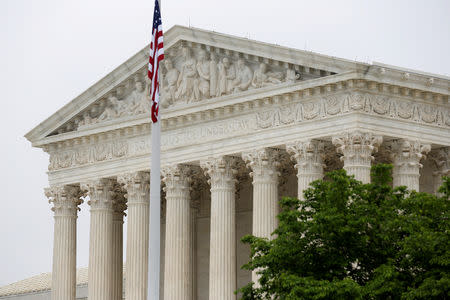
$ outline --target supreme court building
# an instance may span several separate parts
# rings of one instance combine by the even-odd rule
[[[394,186],[404,185],[411,189],[434,193],[441,182],[441,176],[450,173],[450,78],[376,63],[366,64],[197,29],[175,26],[165,33],[165,59],[162,64],[161,101],[162,131],[161,135],[162,197],[161,202],[161,300],[222,300],[237,299],[233,292],[254,278],[251,272],[239,269],[249,258],[249,248],[239,241],[246,233],[269,238],[277,224],[278,200],[283,196],[301,196],[312,180],[321,179],[326,171],[342,168],[363,182],[370,182],[370,168],[373,163],[388,162],[394,165]],[[49,154],[48,187],[45,192],[52,204],[55,218],[51,291],[53,300],[76,300],[76,234],[90,235],[87,295],[89,300],[145,299],[147,294],[149,199],[149,183],[151,148],[150,104],[145,92],[148,51],[147,46],[28,133],[26,139]],[[80,205],[90,209],[90,232],[77,232],[77,212]],[[123,220],[127,222],[127,241],[123,240]],[[126,253],[121,252],[126,242]]]

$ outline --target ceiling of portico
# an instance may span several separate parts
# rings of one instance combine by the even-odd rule
[[[162,114],[163,118],[175,111],[181,111],[182,115],[187,108],[216,105],[220,105],[224,100],[269,91],[274,94],[299,83],[350,72],[362,72],[373,77],[385,76],[387,67],[374,68],[369,65],[313,53],[198,29],[175,26],[165,33],[165,58],[162,69],[161,98]],[[101,131],[106,128],[121,128],[149,122],[150,103],[146,93],[146,70],[148,55],[148,46],[139,52],[28,133],[26,137],[34,143],[44,140],[49,137],[77,133],[81,136]],[[423,79],[429,88],[440,88],[441,80],[398,71],[394,75],[398,77],[397,81],[412,85]],[[448,80],[444,80],[444,92]]]

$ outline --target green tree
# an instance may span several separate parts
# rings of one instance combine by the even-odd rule
[[[449,211],[450,179],[445,177],[440,197],[425,193],[409,192],[405,187],[391,188],[391,165],[377,165],[372,168],[372,184],[363,184],[341,170],[329,173],[327,181],[320,180],[312,183],[312,187],[305,191],[305,198],[303,202],[293,198],[284,198],[281,202],[281,212],[278,217],[279,225],[272,240],[246,235],[241,241],[250,245],[252,259],[242,268],[256,271],[260,274],[259,285],[251,283],[239,290],[243,299],[443,299],[449,299],[450,232]]]

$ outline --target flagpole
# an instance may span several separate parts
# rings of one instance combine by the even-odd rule
[[[161,123],[161,116],[159,113],[159,61],[164,58],[161,15],[160,12],[160,4],[161,0],[155,0],[155,9],[153,18],[152,41],[150,45],[149,70],[148,72],[151,85],[148,90],[152,105],[151,114],[152,123],[151,130],[151,155],[150,178],[149,233],[149,247],[148,270],[148,285],[147,300],[160,300],[160,250],[161,246],[160,235],[161,217],[160,213],[161,209],[161,197],[160,193],[161,187],[160,173]]]
[[[160,204],[160,144],[160,121],[152,123],[151,136],[151,162],[150,185],[150,202],[149,243],[149,265],[148,272],[148,300],[159,300],[160,282]]]

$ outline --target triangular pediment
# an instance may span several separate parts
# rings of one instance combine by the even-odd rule
[[[163,69],[162,96],[163,109],[170,109],[179,105],[211,100],[216,98],[269,86],[279,85],[326,76],[344,71],[349,67],[349,62],[328,57],[269,44],[198,29],[175,26],[165,33],[165,60]],[[147,56],[149,51],[147,46],[113,71],[28,133],[26,137],[33,142],[49,136],[87,129],[119,120],[133,119],[137,115],[149,114],[150,105],[145,96]]]
[[[305,51],[298,50],[193,28],[174,26],[165,33],[165,59],[162,66],[161,99],[162,111],[166,112],[191,105],[214,103],[233,96],[247,94],[266,89],[284,88],[302,81],[306,81],[368,67],[367,65]],[[25,136],[34,143],[52,136],[76,132],[92,132],[92,129],[117,124],[127,124],[138,119],[149,118],[150,104],[145,89],[148,84],[146,78],[148,51],[147,46],[39,125]]]

